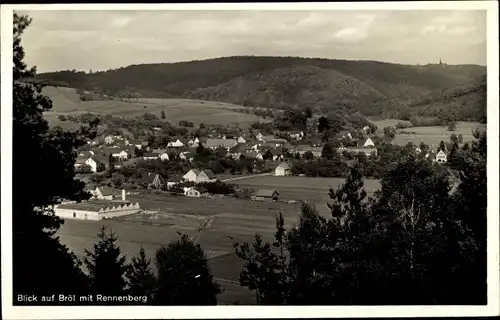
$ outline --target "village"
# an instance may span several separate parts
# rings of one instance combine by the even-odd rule
[[[74,169],[83,177],[102,177],[106,172],[129,168],[137,171],[136,164],[145,164],[160,163],[168,166],[175,162],[186,165],[186,171],[165,176],[151,170],[143,174],[141,181],[142,191],[153,190],[164,191],[165,196],[172,195],[190,198],[236,196],[239,182],[257,175],[282,177],[295,175],[292,169],[293,162],[302,159],[309,161],[325,158],[325,144],[317,143],[302,144],[306,137],[303,131],[280,133],[279,137],[272,135],[263,135],[260,131],[251,130],[236,137],[223,134],[216,136],[210,135],[206,137],[176,138],[169,142],[166,148],[152,148],[147,138],[130,139],[121,135],[105,135],[88,142],[78,153]],[[100,220],[144,212],[139,202],[126,201],[126,194],[138,194],[137,190],[130,190],[124,183],[121,190],[109,185],[96,185],[88,190],[92,195],[92,199],[80,203],[64,202],[55,208],[55,214],[67,219]],[[356,135],[361,138],[356,141],[350,131],[341,132],[337,147],[333,150],[338,159],[362,156],[366,159],[377,157],[379,153],[375,141],[380,141],[380,137],[370,134],[370,128],[365,125]],[[203,149],[217,157],[230,159],[235,162],[250,161],[251,169],[234,175],[216,174],[210,169],[195,167],[197,157]],[[446,164],[448,156],[447,144],[439,151],[428,148],[424,154],[419,146],[411,147],[414,154],[439,164]],[[280,190],[263,187],[252,190],[246,199],[250,201],[279,201]],[[288,204],[307,200],[305,199],[287,199]],[[228,185],[231,187],[220,189],[221,185]],[[261,165],[258,172],[256,162]],[[305,174],[295,174],[301,177]]]

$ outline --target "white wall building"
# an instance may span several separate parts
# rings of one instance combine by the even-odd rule
[[[86,202],[76,203],[67,203],[56,206],[54,210],[56,216],[66,219],[93,220],[99,220],[133,214],[140,211],[140,207],[139,203],[119,202],[108,200],[91,200]]]
[[[275,176],[287,176],[291,174],[291,172],[290,165],[287,163],[280,163],[275,169]]]

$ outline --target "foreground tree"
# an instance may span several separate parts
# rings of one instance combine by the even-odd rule
[[[151,259],[146,257],[145,251],[142,246],[137,257],[133,257],[130,267],[127,272],[127,276],[129,284],[129,293],[133,295],[140,296],[146,296],[149,298],[148,301],[152,300],[154,296],[154,292],[156,284],[156,278],[154,274],[151,269]]]
[[[396,304],[486,304],[486,138],[477,133],[477,140],[460,168],[461,181],[454,194],[450,185],[448,172],[418,157],[406,154],[393,168],[388,170],[381,182],[381,189],[368,199],[363,189],[362,169],[354,165],[344,184],[336,191],[330,190],[332,218],[326,219],[318,215],[315,209],[309,205],[303,205],[299,225],[295,229],[284,231],[282,222],[278,223],[277,241],[286,253],[279,253],[257,236],[253,244],[235,244],[236,254],[245,261],[245,266],[240,275],[240,284],[256,291],[259,304],[326,304],[337,305],[352,304],[373,305]]]
[[[208,264],[207,258],[199,245],[195,245],[186,235],[182,235],[180,240],[169,244],[167,247],[160,248],[156,253],[155,262],[158,274],[158,280],[154,302],[157,305],[217,305],[217,296],[221,291],[214,279]]]
[[[124,293],[127,285],[125,276],[129,268],[126,262],[126,258],[122,255],[119,247],[116,243],[117,239],[113,232],[109,231],[104,225],[98,235],[99,241],[94,245],[92,250],[85,250],[86,257],[84,261],[89,273],[90,289],[93,294],[114,295],[120,295]]]
[[[74,178],[74,165],[76,157],[76,148],[84,144],[84,136],[95,137],[96,121],[90,127],[74,132],[67,132],[60,129],[50,129],[43,117],[43,112],[51,109],[52,105],[51,100],[41,94],[42,85],[32,81],[36,68],[29,69],[24,62],[24,51],[21,45],[21,38],[24,31],[31,23],[31,18],[14,13],[13,28],[14,35],[13,100],[13,195],[12,199],[13,211],[13,284],[14,294],[32,294],[41,295],[83,293],[86,288],[86,279],[80,268],[80,261],[63,245],[55,234],[64,221],[53,215],[52,206],[64,199],[79,201],[91,196],[83,190],[84,184]]]

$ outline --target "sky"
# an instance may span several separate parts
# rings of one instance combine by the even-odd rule
[[[29,15],[34,20],[23,36],[22,42],[26,52],[26,62],[30,65],[36,65],[38,72],[46,72],[73,69],[87,71],[114,69],[134,64],[153,63],[165,63],[244,55],[316,57],[321,58],[357,60],[373,60],[405,64],[418,64],[437,63],[440,59],[447,64],[473,64],[486,65],[486,11],[415,10],[397,11],[341,11],[337,10],[299,11],[206,11],[202,10],[162,11],[54,11],[24,11],[19,13]]]

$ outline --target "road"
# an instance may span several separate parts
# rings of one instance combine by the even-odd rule
[[[220,180],[223,182],[235,181],[245,179],[256,177],[263,176],[268,176],[273,174],[271,173],[262,173],[264,174],[260,174],[245,176],[237,177],[226,179]]]

